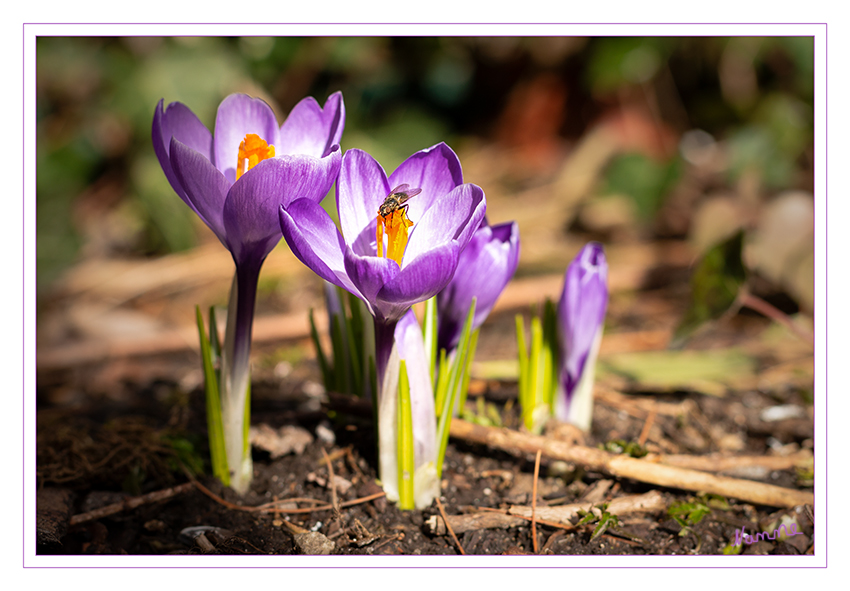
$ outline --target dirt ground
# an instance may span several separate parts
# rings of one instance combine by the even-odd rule
[[[814,155],[810,69],[803,46],[741,37],[742,44],[687,43],[653,81],[618,83],[617,91],[584,91],[579,79],[588,64],[565,57],[586,43],[577,38],[564,45],[564,79],[516,62],[516,72],[476,39],[485,83],[470,100],[481,129],[467,129],[452,143],[463,165],[463,179],[485,189],[489,224],[517,221],[521,246],[519,267],[481,331],[464,420],[453,423],[438,502],[423,510],[402,511],[384,498],[378,479],[371,405],[324,389],[309,337],[308,310],[315,308],[319,333],[327,333],[321,282],[282,243],[263,263],[253,330],[251,412],[254,476],[250,492],[240,498],[210,477],[202,377],[194,310],[226,306],[234,260],[200,218],[179,228],[182,240],[164,249],[169,203],[181,207],[150,151],[150,120],[135,132],[118,99],[151,64],[137,56],[139,71],[108,57],[156,50],[137,43],[73,43],[45,38],[39,68],[39,206],[39,271],[36,310],[36,423],[37,553],[44,555],[330,554],[335,555],[814,555],[814,488],[815,410],[825,411],[822,388],[814,390]],[[515,316],[560,296],[566,266],[589,239],[605,245],[610,296],[596,375],[593,423],[589,434],[551,424],[540,438],[523,432],[518,422]],[[681,346],[670,346],[687,307],[700,257],[732,236],[743,236],[727,270],[706,272],[708,289],[746,275],[744,288]],[[351,124],[345,138],[391,151],[419,140],[406,123],[377,134],[364,114],[359,140]],[[301,68],[282,68],[273,93],[284,106],[310,79]],[[731,97],[742,72],[750,72],[754,96]],[[644,64],[653,44],[622,54],[630,62]],[[346,97],[362,91],[363,72],[354,69]],[[407,94],[422,94],[419,65]],[[94,140],[102,144],[99,159],[87,164]],[[755,534],[780,531],[794,534],[771,540]],[[82,78],[65,64],[86,65]],[[180,42],[172,55],[192,54]],[[315,80],[331,76],[316,65]],[[725,67],[727,57],[745,69]]]
[[[499,449],[453,436],[447,451],[440,502],[447,515],[461,518],[456,540],[445,530],[437,502],[423,511],[402,511],[382,497],[377,475],[370,405],[362,401],[325,393],[317,386],[318,368],[301,346],[265,346],[256,347],[252,424],[268,435],[285,426],[289,452],[277,458],[254,443],[254,484],[243,499],[202,473],[190,481],[189,472],[202,469],[206,456],[204,404],[193,351],[110,360],[41,371],[38,386],[38,552],[42,554],[266,554],[417,555],[604,554],[608,555],[813,554],[813,506],[777,507],[622,478],[543,456],[535,479],[535,454]],[[706,394],[686,387],[651,392],[604,368],[604,359],[616,359],[616,348],[651,338],[644,318],[642,330],[613,333],[603,351],[592,432],[581,442],[589,448],[641,440],[649,454],[732,459],[713,473],[811,493],[813,480],[810,458],[813,442],[807,345],[755,315],[740,314],[714,327],[696,344],[710,352],[732,341],[749,346],[757,381]],[[486,324],[478,359],[485,360],[472,384],[468,408],[482,425],[496,410],[505,427],[517,431],[515,380],[487,378],[487,358],[503,358],[514,316],[502,312]],[[517,507],[554,508],[589,502],[598,509],[582,523],[580,514],[555,522],[516,518]],[[597,531],[612,501],[650,494],[648,509],[622,512],[604,531]],[[737,533],[770,531],[795,522],[798,534],[781,541],[735,542]],[[615,299],[611,314],[624,325],[623,311]],[[333,468],[335,486],[329,486],[328,458]],[[487,525],[474,520],[483,516],[496,520]],[[756,455],[755,464],[741,460]],[[550,430],[547,438],[562,437]]]

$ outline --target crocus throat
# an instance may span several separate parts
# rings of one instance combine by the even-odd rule
[[[396,261],[401,268],[402,259],[408,240],[408,228],[412,226],[413,222],[407,217],[407,207],[397,209],[386,216],[377,215],[377,257],[383,257],[383,235],[385,231],[388,239],[386,257]]]
[[[273,145],[268,145],[266,141],[256,134],[247,134],[239,147],[236,171],[236,179],[238,179],[249,170],[265,159],[271,158],[275,156],[275,149]]]

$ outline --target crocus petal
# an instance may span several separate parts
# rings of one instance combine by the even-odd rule
[[[424,213],[436,199],[441,198],[463,183],[463,178],[461,165],[457,156],[449,146],[442,142],[427,149],[417,152],[404,161],[390,176],[388,183],[390,188],[406,183],[412,188],[421,188],[422,192],[409,201],[408,217],[415,222],[422,217]]]
[[[376,306],[386,318],[398,318],[413,304],[426,300],[440,292],[448,284],[455,272],[460,250],[457,243],[450,242],[425,253],[415,259],[411,264],[407,265],[391,280],[386,282],[377,294]]]
[[[558,420],[570,423],[585,431],[589,431],[592,423],[593,399],[593,394],[596,360],[601,343],[602,333],[601,325],[585,360],[583,371],[577,381],[572,381],[566,376],[562,374],[558,384],[555,396],[553,414]],[[566,390],[569,383],[570,390]]]
[[[488,316],[500,294],[516,271],[519,255],[519,231],[516,221],[491,227],[484,224],[478,229],[460,257],[456,273],[447,287],[438,294],[439,347],[451,352],[458,344],[461,331],[473,298],[476,297],[476,309],[472,324],[472,330],[479,328]]]
[[[170,162],[180,185],[185,191],[187,197],[192,207],[206,224],[218,237],[224,245],[228,247],[222,216],[224,202],[231,185],[224,176],[205,156],[183,144],[174,137],[170,143]]]
[[[338,147],[331,154],[321,159],[303,155],[287,155],[264,160],[245,174],[232,186],[224,205],[223,218],[230,248],[237,260],[243,260],[249,248],[255,253],[251,255],[265,257],[277,243],[282,235],[278,212],[280,205],[286,206],[296,199],[303,198],[319,203],[333,184],[339,170],[340,158]]]
[[[340,143],[345,120],[345,110],[341,92],[336,92],[327,99],[323,109],[314,98],[308,97],[302,100],[294,107],[281,127],[279,143],[276,147],[279,154],[304,154],[316,157],[322,157],[330,153],[332,146]]]
[[[456,242],[460,250],[464,249],[475,231],[479,226],[486,210],[486,202],[482,188],[470,184],[457,187],[433,203],[418,221],[414,219],[414,224],[402,262],[403,267],[413,263],[420,255],[450,241]]]
[[[282,236],[279,220],[275,215],[280,205],[280,194],[285,192],[287,177],[292,171],[283,160],[273,158],[260,163],[231,187],[224,204],[223,217],[228,247],[238,265],[250,260],[263,260],[274,247]]]
[[[347,248],[333,221],[320,204],[308,199],[297,199],[285,208],[281,205],[279,213],[280,226],[284,237],[291,250],[299,260],[325,280],[344,289],[362,298],[359,292],[348,277],[345,267],[345,253]]]
[[[257,134],[270,145],[278,145],[280,131],[273,111],[267,103],[260,99],[241,94],[233,94],[225,98],[219,106],[216,118],[214,137],[214,163],[232,185],[236,179],[236,169],[239,147],[247,134]]]
[[[170,145],[172,136],[177,138],[180,142],[209,159],[212,151],[212,134],[189,108],[178,102],[171,103],[164,111],[162,98],[157,105],[154,115],[152,127],[152,141],[155,153],[168,181],[181,199],[194,209],[192,205],[172,168],[170,160]]]
[[[580,378],[593,343],[603,322],[608,299],[607,278],[607,264],[602,245],[593,241],[584,247],[567,269],[563,292],[558,308],[559,324],[562,330],[563,362],[568,381],[567,390],[568,394]]]
[[[384,170],[377,161],[364,151],[356,149],[350,149],[343,156],[336,190],[338,211],[342,233],[346,241],[359,256],[376,255],[374,223],[377,215],[378,209],[390,190]],[[363,230],[371,228],[371,235]]]
[[[394,308],[385,310],[376,306],[378,292],[399,273],[399,268],[395,260],[370,256],[361,256],[355,253],[351,248],[347,248],[345,254],[345,269],[348,277],[369,306],[372,314],[386,321],[394,321],[401,317],[406,310],[405,308],[399,311]]]

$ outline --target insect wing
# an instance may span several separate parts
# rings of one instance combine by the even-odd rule
[[[413,189],[407,189],[399,193],[394,191],[393,193],[398,199],[399,204],[405,204],[408,200],[422,192],[421,191],[421,188],[417,188]],[[409,185],[402,185],[406,187],[409,187]]]

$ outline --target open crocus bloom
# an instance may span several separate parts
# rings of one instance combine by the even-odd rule
[[[165,110],[161,99],[154,114],[152,134],[154,149],[165,174],[175,191],[198,215],[232,253],[237,265],[250,261],[262,260],[276,245],[281,236],[277,216],[278,207],[300,197],[320,202],[337,178],[340,160],[339,143],[344,126],[345,112],[341,92],[329,96],[323,109],[313,98],[306,98],[297,104],[283,124],[278,126],[274,113],[266,102],[243,94],[229,95],[220,105],[216,116],[215,133],[211,134],[189,108],[180,103],[171,103]]]
[[[596,359],[601,341],[604,320],[608,299],[607,273],[608,267],[602,244],[591,242],[584,247],[567,268],[563,291],[558,307],[558,324],[560,335],[560,366],[558,390],[555,396],[554,414],[560,420],[569,422],[584,430],[589,430],[592,416],[594,378]]]
[[[264,101],[241,94],[230,95],[219,105],[213,135],[183,103],[171,103],[165,110],[161,99],[155,111],[152,128],[153,147],[165,174],[177,194],[192,208],[232,254],[236,268],[230,299],[220,380],[221,404],[226,452],[232,487],[239,492],[245,492],[251,479],[251,457],[243,436],[249,376],[250,341],[259,272],[266,257],[279,241],[281,234],[277,211],[280,205],[300,199],[318,203],[327,194],[337,177],[341,160],[339,144],[344,125],[345,113],[341,93],[334,93],[322,109],[312,97],[299,102],[280,127],[272,110]]]
[[[343,157],[337,189],[337,203],[341,233],[321,206],[309,199],[300,199],[281,207],[280,222],[284,237],[295,255],[322,278],[355,294],[365,302],[377,322],[396,323],[413,304],[430,298],[446,286],[454,274],[460,255],[484,216],[486,204],[483,191],[475,185],[463,184],[460,163],[453,151],[443,142],[413,155],[400,165],[388,178],[383,169],[371,156],[361,150],[349,150]],[[399,260],[378,256],[377,244],[378,211],[393,188],[404,184],[422,190],[405,204],[406,210],[392,212],[393,220],[385,225],[410,233]],[[403,222],[404,217],[412,222],[412,228]]]
[[[299,199],[280,207],[280,223],[284,237],[295,255],[322,278],[353,293],[364,301],[375,319],[376,365],[381,391],[381,380],[392,345],[394,326],[413,304],[423,301],[439,293],[453,277],[460,255],[485,216],[486,203],[483,191],[474,184],[462,184],[461,164],[454,152],[444,142],[414,154],[400,165],[388,178],[382,167],[367,152],[351,149],[343,156],[337,190],[337,203],[341,233],[320,204],[308,199]],[[377,244],[379,211],[394,187],[406,185],[422,191],[391,213],[393,220],[380,220],[390,231],[404,232],[407,245],[398,251],[398,260],[379,256]],[[399,236],[388,235],[388,243]],[[412,229],[405,223],[405,219],[412,221]]]
[[[359,150],[348,150],[343,157],[337,189],[337,203],[341,232],[321,206],[309,199],[300,199],[280,208],[280,223],[284,237],[295,255],[322,278],[359,296],[374,317],[376,359],[381,457],[390,457],[383,449],[386,431],[395,429],[384,420],[391,420],[386,399],[394,399],[397,388],[392,382],[392,375],[398,373],[397,361],[390,358],[397,338],[396,327],[414,303],[423,301],[440,292],[454,275],[460,255],[485,216],[486,203],[483,191],[477,186],[463,183],[460,163],[454,152],[443,142],[428,149],[413,154],[388,177],[381,166],[368,154]],[[433,398],[431,387],[419,388],[411,380],[411,405],[418,408],[417,397]],[[393,480],[382,460],[382,481]],[[434,430],[433,403],[431,399],[431,416],[429,429]],[[386,242],[378,253],[378,237]],[[405,193],[405,197],[393,197],[397,191]],[[418,428],[414,416],[414,434]]]
[[[447,287],[437,295],[438,324],[438,347],[446,350],[449,355],[458,345],[462,329],[473,299],[477,298],[471,330],[475,330],[483,324],[501,293],[516,271],[519,258],[519,230],[516,221],[489,227],[485,220],[475,233],[460,258],[455,275]]]

